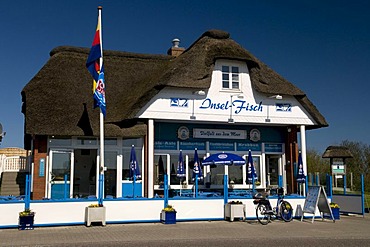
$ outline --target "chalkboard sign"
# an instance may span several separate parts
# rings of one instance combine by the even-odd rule
[[[304,214],[305,213],[313,214],[312,223],[314,220],[316,208],[318,208],[322,218],[323,219],[323,213],[330,214],[331,218],[335,221],[328,201],[327,198],[326,193],[323,187],[319,186],[309,186],[308,189],[306,198],[303,210],[302,211],[301,221],[303,220]]]

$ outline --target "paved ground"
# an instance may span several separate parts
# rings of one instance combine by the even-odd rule
[[[335,246],[370,246],[370,215],[364,217],[358,216],[343,216],[335,222],[328,220],[315,219],[314,224],[309,220],[302,221],[296,220],[286,223],[277,220],[264,227],[255,221],[236,221],[232,222],[224,221],[200,222],[178,222],[172,225],[157,223],[125,224],[111,224],[104,227],[100,226],[87,227],[83,226],[51,227],[38,227],[33,230],[0,229],[0,246],[152,246],[234,246]]]

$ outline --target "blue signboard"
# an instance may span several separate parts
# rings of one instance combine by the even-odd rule
[[[175,141],[155,141],[154,146],[155,149],[168,150],[177,150],[177,142]]]
[[[261,144],[259,143],[237,143],[237,151],[250,151],[248,150],[255,151],[261,151]]]
[[[206,150],[206,147],[205,142],[188,142],[180,141],[179,146],[180,149],[185,150],[194,150],[196,148],[199,150]]]
[[[45,175],[45,159],[43,158],[41,158],[39,162],[39,177],[44,177]]]
[[[229,151],[234,151],[234,142],[209,142],[209,149],[212,150]]]
[[[265,146],[265,152],[274,153],[282,153],[283,149],[283,148],[282,144],[276,144],[270,143],[266,143]]]

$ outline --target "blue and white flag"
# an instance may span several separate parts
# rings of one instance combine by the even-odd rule
[[[306,179],[306,177],[304,173],[302,157],[300,152],[299,151],[298,161],[298,165],[297,182],[300,183],[305,183]]]

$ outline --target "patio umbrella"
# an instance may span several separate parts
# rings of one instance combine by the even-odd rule
[[[208,165],[244,165],[246,162],[242,157],[235,154],[230,153],[226,153],[222,152],[224,153],[218,153],[210,155],[210,156],[203,160],[202,164],[203,166]]]
[[[192,177],[193,181],[194,181],[197,176],[198,178],[198,180],[202,180],[203,178],[202,170],[201,165],[200,163],[198,154],[197,149],[195,149],[194,158],[194,164]]]
[[[180,182],[180,197],[181,195],[181,187],[182,187],[181,185],[182,179],[186,177],[185,168],[183,161],[182,150],[180,150],[179,156],[177,169],[176,176],[179,178]]]
[[[134,192],[135,194],[135,184],[137,179],[141,179],[141,175],[138,163],[136,157],[135,148],[134,150],[134,145],[132,145],[130,157],[130,177],[133,181],[133,198],[135,197]]]
[[[301,152],[299,152],[298,161],[298,167],[297,182],[300,183],[305,183],[306,179],[306,177],[304,173],[303,166],[303,164]]]
[[[256,175],[255,169],[251,152],[251,150],[249,150],[248,155],[248,162],[247,181],[250,185],[252,182],[252,188],[254,191],[254,183],[257,178],[257,173]]]
[[[194,158],[194,164],[192,178],[193,182],[195,179],[195,194],[197,198],[198,190],[198,181],[203,179],[202,171],[201,166],[198,155],[197,149],[195,149]]]
[[[178,163],[177,170],[177,174],[176,172],[177,177],[182,178],[186,177],[185,169],[183,161],[182,150],[180,150],[179,158]]]

